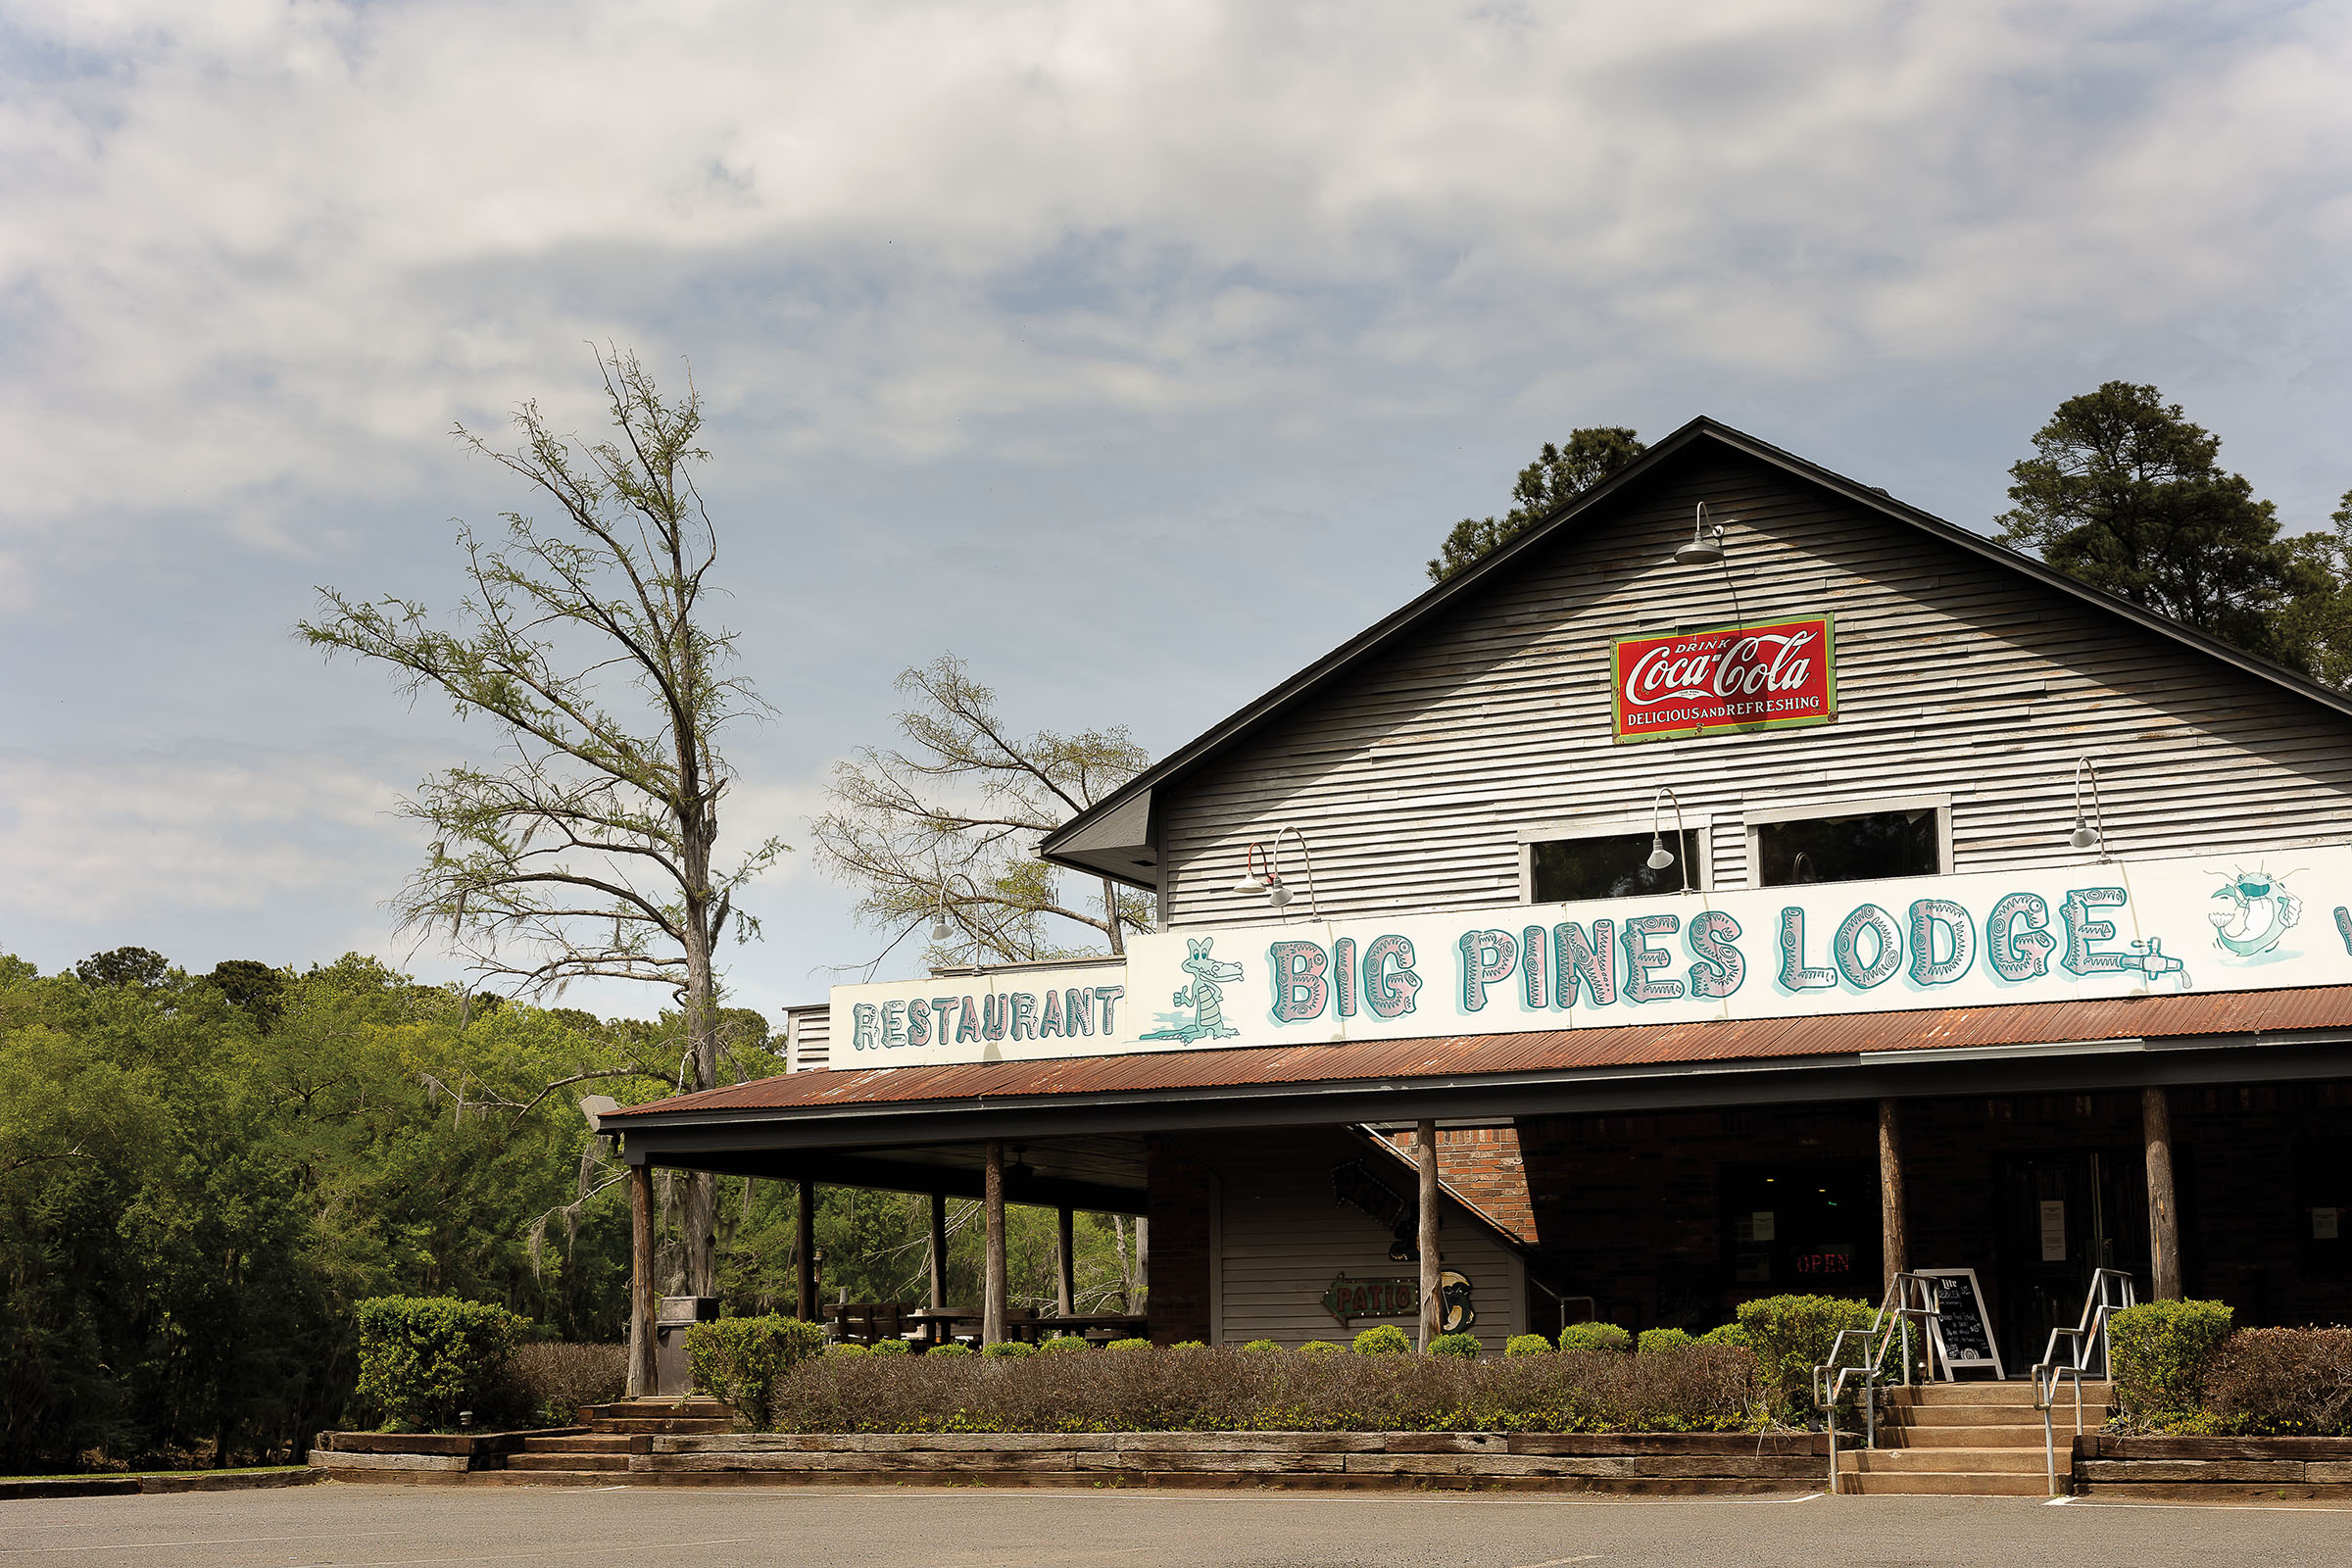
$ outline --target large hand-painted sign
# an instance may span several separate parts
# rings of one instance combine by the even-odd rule
[[[833,1004],[833,1066],[897,1065],[1878,1011],[2352,983],[2352,846],[2274,853],[1690,894],[1309,923],[1281,922],[1136,936],[1125,962],[836,989]]]
[[[1621,742],[1692,737],[1712,733],[1829,723],[1837,717],[1834,621],[1827,616],[1620,640],[1613,643],[1614,735]]]

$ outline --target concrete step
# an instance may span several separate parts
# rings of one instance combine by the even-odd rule
[[[2041,1423],[2041,1414],[2031,1406],[1953,1404],[1936,1404],[1920,1406],[1889,1406],[1881,1408],[1879,1420],[1882,1429],[1915,1430],[1933,1428],[1991,1428],[2032,1425],[2038,1434]],[[2107,1417],[2106,1406],[2084,1405],[2085,1431],[2104,1427]],[[2070,1402],[2065,1408],[2062,1419],[2071,1435],[2074,1411]]]
[[[1925,1406],[1992,1405],[2024,1405],[2030,1407],[2035,1402],[2032,1381],[1991,1383],[1939,1383],[1893,1387],[1886,1392],[1886,1398],[1912,1402]],[[2112,1384],[2086,1381],[2082,1387],[2084,1405],[2103,1404],[2112,1399]],[[2071,1407],[2073,1396],[2072,1386],[2063,1386],[2060,1393]]]
[[[674,1437],[682,1437],[690,1432],[734,1432],[734,1423],[729,1420],[698,1420],[694,1417],[682,1417],[678,1420],[661,1420],[640,1415],[640,1417],[620,1417],[616,1420],[600,1420],[594,1429],[599,1438],[633,1432],[667,1432]]]
[[[1994,1448],[2029,1447],[2038,1451],[2044,1446],[2045,1433],[2038,1423],[2032,1426],[1931,1426],[1893,1427],[1882,1421],[1879,1430],[1880,1441],[1885,1446],[1914,1449]],[[2063,1448],[2074,1436],[2071,1420],[2060,1425],[2056,1438]]]
[[[553,1453],[523,1452],[507,1455],[506,1468],[511,1471],[549,1472],[627,1472],[630,1457],[625,1453]]]
[[[1878,1472],[1839,1475],[1838,1492],[1849,1494],[1878,1495],[1901,1494],[2043,1496],[2049,1492],[2043,1474],[1976,1474],[1945,1472],[1918,1473]]]
[[[559,1437],[533,1437],[524,1439],[522,1451],[536,1453],[626,1453],[630,1451],[631,1437],[624,1433],[605,1433],[601,1432]]]
[[[1839,1470],[1871,1474],[1884,1473],[2045,1474],[2046,1459],[2039,1445],[2030,1448],[1949,1448],[1846,1450],[1839,1452]]]

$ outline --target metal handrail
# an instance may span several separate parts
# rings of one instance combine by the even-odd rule
[[[1861,1376],[1865,1448],[1876,1447],[1876,1396],[1887,1351],[1900,1340],[1905,1386],[1913,1386],[1922,1357],[1932,1379],[1936,1343],[1932,1324],[1939,1317],[1936,1284],[1931,1276],[1899,1272],[1891,1281],[1868,1328],[1840,1330],[1833,1341],[1827,1361],[1813,1368],[1813,1391],[1828,1436],[1828,1487],[1833,1494],[1839,1493],[1837,1408],[1852,1377]],[[1851,1364],[1840,1365],[1849,1339],[1860,1342],[1863,1359]],[[1912,1321],[1922,1322],[1919,1357],[1912,1352]]]
[[[2070,1381],[2074,1387],[2075,1438],[2082,1436],[2082,1377],[2096,1348],[2101,1379],[2112,1380],[2108,1321],[2115,1313],[2136,1305],[2136,1286],[2132,1274],[2100,1267],[2093,1271],[2081,1323],[2076,1327],[2054,1326],[2041,1360],[2033,1369],[2035,1406],[2043,1418],[2045,1433],[2045,1473],[2049,1496],[2060,1495],[2055,1465],[2055,1432],[2053,1410],[2060,1380]],[[2059,1352],[2061,1340],[2074,1341],[2072,1360],[2061,1360]]]

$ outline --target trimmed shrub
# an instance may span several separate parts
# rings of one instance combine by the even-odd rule
[[[1240,1348],[1246,1352],[1255,1353],[1270,1352],[1280,1352],[1283,1348],[1274,1340],[1260,1338],[1248,1342]]]
[[[1204,1349],[1208,1348],[1204,1341],[1197,1340],[1189,1340],[1181,1342],[1175,1342],[1168,1348],[1175,1350],[1188,1350]]]
[[[776,1315],[725,1319],[689,1325],[684,1340],[694,1388],[728,1404],[757,1431],[769,1429],[776,1382],[795,1366],[819,1355],[826,1346],[823,1326]],[[828,1358],[848,1362],[861,1360],[860,1356]]]
[[[1141,1338],[1130,1338],[1109,1342],[1104,1348],[1115,1351],[1128,1351],[1149,1350],[1153,1348],[1150,1340]]]
[[[1539,1333],[1529,1333],[1510,1337],[1506,1343],[1505,1354],[1509,1356],[1544,1355],[1553,1349],[1553,1345],[1546,1337]]]
[[[1730,1346],[1741,1348],[1753,1349],[1753,1346],[1746,1330],[1737,1322],[1722,1325],[1698,1337],[1698,1343]]]
[[[1059,1335],[1045,1341],[1040,1348],[1041,1351],[1053,1353],[1082,1352],[1093,1348],[1084,1338],[1073,1335]]]
[[[1352,1344],[1353,1352],[1360,1355],[1410,1354],[1413,1348],[1412,1342],[1401,1328],[1393,1324],[1381,1324],[1355,1334]]]
[[[1634,1348],[1633,1336],[1623,1328],[1609,1323],[1588,1322],[1565,1326],[1558,1337],[1558,1348],[1563,1351],[1629,1351]]]
[[[1344,1348],[1332,1342],[1312,1341],[1300,1345],[1299,1353],[1318,1356],[1344,1353]]]
[[[2111,1358],[2117,1392],[2128,1418],[2135,1427],[2167,1424],[2186,1418],[2202,1404],[2205,1376],[2231,1331],[2232,1309],[2225,1302],[2210,1300],[2149,1301],[2117,1313],[2108,1320]]]
[[[868,1353],[868,1346],[853,1343],[835,1343],[826,1346],[823,1353],[830,1356],[862,1356]]]
[[[1638,1339],[1637,1353],[1643,1355],[1668,1353],[1682,1349],[1695,1343],[1685,1330],[1668,1327],[1642,1331]]]
[[[508,1360],[507,1381],[514,1393],[509,1401],[526,1413],[526,1419],[548,1425],[570,1425],[583,1407],[617,1400],[626,1393],[626,1350],[625,1346],[557,1342],[518,1345]]]
[[[1470,1359],[1445,1355],[1270,1355],[1230,1348],[1146,1349],[1115,1356],[1039,1355],[981,1367],[923,1359],[815,1358],[797,1367],[780,1382],[774,1416],[779,1431],[840,1433],[1206,1431],[1330,1431],[1726,1432],[1758,1429],[1766,1412],[1753,1354],[1729,1347],[1690,1345],[1676,1354],[1641,1356],[1596,1352]]]
[[[902,1355],[911,1353],[911,1347],[903,1339],[894,1338],[879,1341],[867,1348],[867,1353],[873,1355]]]
[[[2204,1376],[2204,1402],[2214,1425],[2229,1432],[2252,1435],[2352,1436],[2352,1327],[2264,1328],[2238,1330],[2226,1341]]]
[[[926,1352],[926,1356],[966,1357],[974,1353],[968,1346],[951,1342],[934,1347]]]
[[[1812,1368],[1826,1363],[1838,1331],[1869,1327],[1877,1311],[1868,1301],[1822,1296],[1781,1295],[1740,1303],[1736,1312],[1738,1325],[1745,1334],[1779,1412],[1793,1420],[1812,1410]]]
[[[359,1337],[356,1400],[389,1431],[449,1431],[457,1428],[460,1411],[472,1411],[478,1424],[489,1427],[532,1418],[527,1408],[503,1408],[520,1402],[508,1365],[526,1321],[503,1307],[449,1298],[381,1297],[360,1300],[353,1308]]]
[[[1037,1348],[1024,1342],[1007,1340],[987,1344],[982,1348],[980,1353],[984,1358],[1006,1359],[1016,1359],[1034,1354]]]
[[[1431,1341],[1429,1351],[1431,1355],[1475,1359],[1481,1354],[1483,1348],[1477,1336],[1466,1333],[1451,1333],[1438,1336]]]

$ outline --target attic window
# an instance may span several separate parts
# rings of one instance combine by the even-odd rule
[[[1701,830],[1692,827],[1678,835],[1669,830],[1664,836],[1666,847],[1677,856],[1677,863],[1662,870],[1651,869],[1645,862],[1653,848],[1648,831],[1537,841],[1529,845],[1531,901],[1537,904],[1621,898],[1679,892],[1685,885],[1685,866],[1690,865],[1691,886],[1704,886]]]
[[[1767,887],[1942,874],[1949,866],[1948,801],[1923,799],[1894,802],[1854,803],[1843,807],[1748,814],[1750,868],[1754,885]]]

